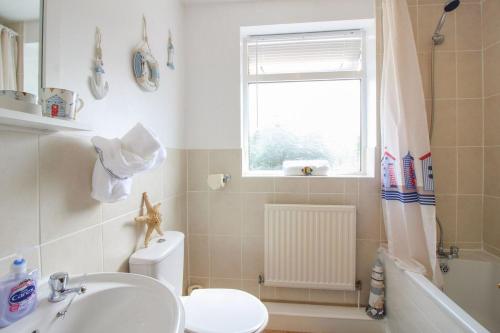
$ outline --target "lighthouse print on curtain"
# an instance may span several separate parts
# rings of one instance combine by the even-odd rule
[[[399,0],[383,0],[383,25],[384,53],[381,84],[381,95],[380,114],[382,149],[381,166],[382,186],[381,190],[384,220],[388,241],[389,254],[394,257],[397,264],[404,269],[423,273],[439,282],[439,270],[436,270],[436,233],[434,183],[424,97],[417,55],[407,3]]]

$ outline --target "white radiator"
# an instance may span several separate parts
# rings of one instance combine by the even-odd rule
[[[265,267],[264,278],[266,286],[342,290],[355,290],[356,234],[356,206],[297,205],[283,205],[265,204]]]

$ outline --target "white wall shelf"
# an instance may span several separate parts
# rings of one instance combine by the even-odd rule
[[[16,129],[27,130],[32,130],[44,132],[69,131],[91,131],[90,126],[75,121],[60,119],[45,117],[22,112],[9,110],[10,109],[0,108],[0,126],[5,129],[16,130]]]

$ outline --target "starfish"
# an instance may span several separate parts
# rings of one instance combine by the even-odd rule
[[[147,210],[146,214],[135,218],[135,222],[142,222],[146,223],[147,227],[144,244],[147,248],[151,237],[152,233],[155,229],[161,237],[163,233],[160,227],[162,221],[162,217],[159,210],[161,203],[155,204],[157,205],[152,206],[149,200],[148,196],[146,192],[144,192],[142,198],[141,210],[145,204]]]

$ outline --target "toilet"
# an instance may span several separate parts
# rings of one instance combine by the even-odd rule
[[[263,303],[256,297],[244,291],[233,289],[198,289],[193,291],[190,296],[182,297],[184,253],[184,234],[180,232],[168,231],[162,237],[153,239],[148,247],[137,250],[129,259],[131,273],[146,275],[167,283],[173,287],[177,295],[181,297],[185,312],[185,332],[196,333],[253,333],[262,332],[268,323],[268,312]]]

